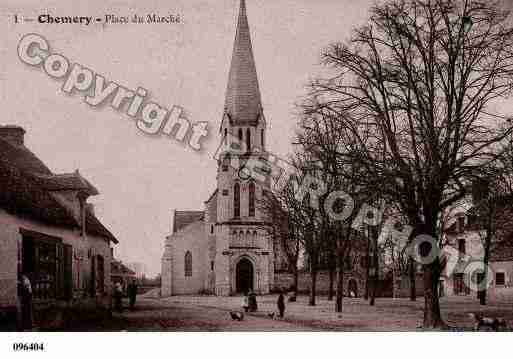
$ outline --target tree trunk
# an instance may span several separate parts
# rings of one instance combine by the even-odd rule
[[[378,254],[377,233],[375,236],[373,231],[373,236],[373,252],[372,250],[373,256],[372,260],[373,264],[372,288],[370,304],[372,306],[376,305],[375,304],[375,299],[376,295],[379,276],[379,265]]]
[[[479,284],[481,287],[483,289],[478,291],[478,298],[481,306],[482,305],[486,305],[487,303],[487,284],[488,270],[489,255],[490,249],[491,235],[487,233],[487,237],[485,242],[484,255],[483,259],[484,267],[483,276],[480,283]]]
[[[344,286],[344,273],[343,258],[340,254],[337,258],[337,277],[336,298],[335,311],[341,313],[342,311],[343,300]]]
[[[316,285],[317,273],[317,269],[312,265],[311,264],[310,269],[311,282],[310,291],[309,306],[315,306],[316,304]]]
[[[296,268],[294,270],[293,276],[294,276],[293,280],[294,292],[296,296],[299,290],[298,286],[299,280],[299,271],[296,264]]]
[[[411,256],[408,260],[408,269],[410,288],[410,301],[416,301],[416,268],[415,261]]]
[[[430,264],[423,265],[423,273],[424,295],[425,302],[423,324],[423,329],[437,329],[446,328],[446,324],[442,321],[440,308],[438,287],[440,275],[440,265],[439,258],[437,258]]]
[[[367,237],[366,258],[366,267],[365,280],[365,284],[364,299],[368,301],[369,295],[369,291],[370,271],[370,265],[371,261],[370,254],[370,239],[368,234]]]
[[[495,207],[492,200],[488,199],[488,208],[486,220],[486,235],[484,243],[484,253],[483,260],[484,268],[482,280],[479,284],[482,286],[482,290],[478,290],[477,296],[481,305],[486,305],[487,295],[487,286],[488,266],[490,250],[492,236],[493,234],[493,222],[496,214]]]
[[[330,263],[329,272],[329,282],[328,297],[328,301],[332,301],[334,296],[334,286],[335,274],[335,270],[331,264]]]

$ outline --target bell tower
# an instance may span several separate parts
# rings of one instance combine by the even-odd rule
[[[240,0],[240,5],[226,92],[224,110],[219,131],[222,147],[218,162],[217,179],[217,200],[216,273],[216,292],[219,296],[242,292],[251,289],[261,293],[268,293],[274,279],[272,241],[267,232],[259,206],[264,190],[261,183],[241,175],[239,170],[245,162],[263,154],[265,150],[266,122],[263,111],[259,86],[246,10],[246,0]]]
[[[220,195],[218,205],[218,215],[220,221],[244,218],[259,220],[258,211],[253,204],[257,202],[256,196],[259,189],[256,183],[240,177],[238,169],[244,161],[265,151],[266,123],[262,106],[258,80],[253,52],[249,27],[246,11],[246,0],[241,0],[226,93],[224,110],[219,135],[226,151],[219,157],[217,182]]]

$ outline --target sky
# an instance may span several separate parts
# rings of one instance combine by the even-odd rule
[[[121,0],[82,1],[2,0],[0,4],[0,102],[2,109],[0,124],[18,124],[26,129],[25,144],[56,173],[68,173],[77,170],[100,190],[100,195],[90,198],[97,215],[119,240],[114,255],[125,262],[141,262],[146,266],[148,276],[159,273],[165,238],[171,231],[173,209],[190,210],[203,208],[204,202],[215,188],[216,164],[213,156],[218,140],[217,133],[222,115],[239,0],[149,0],[145,1]],[[308,80],[322,70],[318,60],[321,49],[334,41],[342,41],[348,38],[354,26],[365,23],[371,0],[247,0],[247,10],[264,111],[268,125],[267,136],[268,149],[278,155],[287,156],[295,126],[294,105],[305,93],[304,87]],[[84,66],[112,81],[131,89],[142,87],[149,91],[147,98],[170,109],[174,105],[181,106],[191,122],[208,121],[210,135],[203,144],[205,150],[197,152],[177,141],[163,136],[149,136],[142,133],[125,113],[108,107],[94,108],[85,103],[80,93],[68,95],[61,90],[63,81],[51,78],[40,68],[26,65],[17,57],[17,46],[21,38],[27,33],[36,33],[47,39],[52,51]],[[107,14],[130,16],[135,13],[142,15],[153,13],[160,15],[179,14],[182,22],[178,24],[47,25],[35,22],[14,24],[13,15],[36,17],[41,14],[103,17]]]

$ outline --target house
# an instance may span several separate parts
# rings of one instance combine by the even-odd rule
[[[93,206],[87,202],[88,198],[99,194],[97,189],[78,172],[63,174],[55,174],[35,155],[24,144],[25,129],[17,126],[0,126],[0,313],[16,313],[18,298],[17,284],[22,274],[26,274],[32,283],[35,314],[36,320],[40,309],[57,306],[73,307],[75,305],[97,307],[109,307],[111,289],[110,282],[111,244],[119,243],[110,231],[95,216]]]
[[[471,278],[477,268],[475,263],[483,261],[485,249],[484,244],[484,239],[486,235],[483,223],[473,212],[472,207],[471,209],[457,213],[454,220],[445,232],[446,246],[452,247],[455,258],[453,266],[448,265],[443,276],[443,293],[449,296],[459,295],[464,296],[476,296],[476,288],[468,283],[478,278]],[[513,213],[509,204],[510,199],[503,202],[497,198],[498,204],[497,214],[493,220],[497,228],[496,236],[492,238],[490,247],[487,297],[493,299],[500,299],[513,298]]]

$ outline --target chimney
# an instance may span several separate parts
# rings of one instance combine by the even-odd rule
[[[14,125],[7,125],[3,126],[0,126],[0,138],[8,142],[13,145],[17,146],[21,146],[24,145],[24,137],[25,131],[22,127]]]
[[[95,215],[94,204],[90,203],[87,203],[86,206],[87,206],[87,210],[94,216]]]

